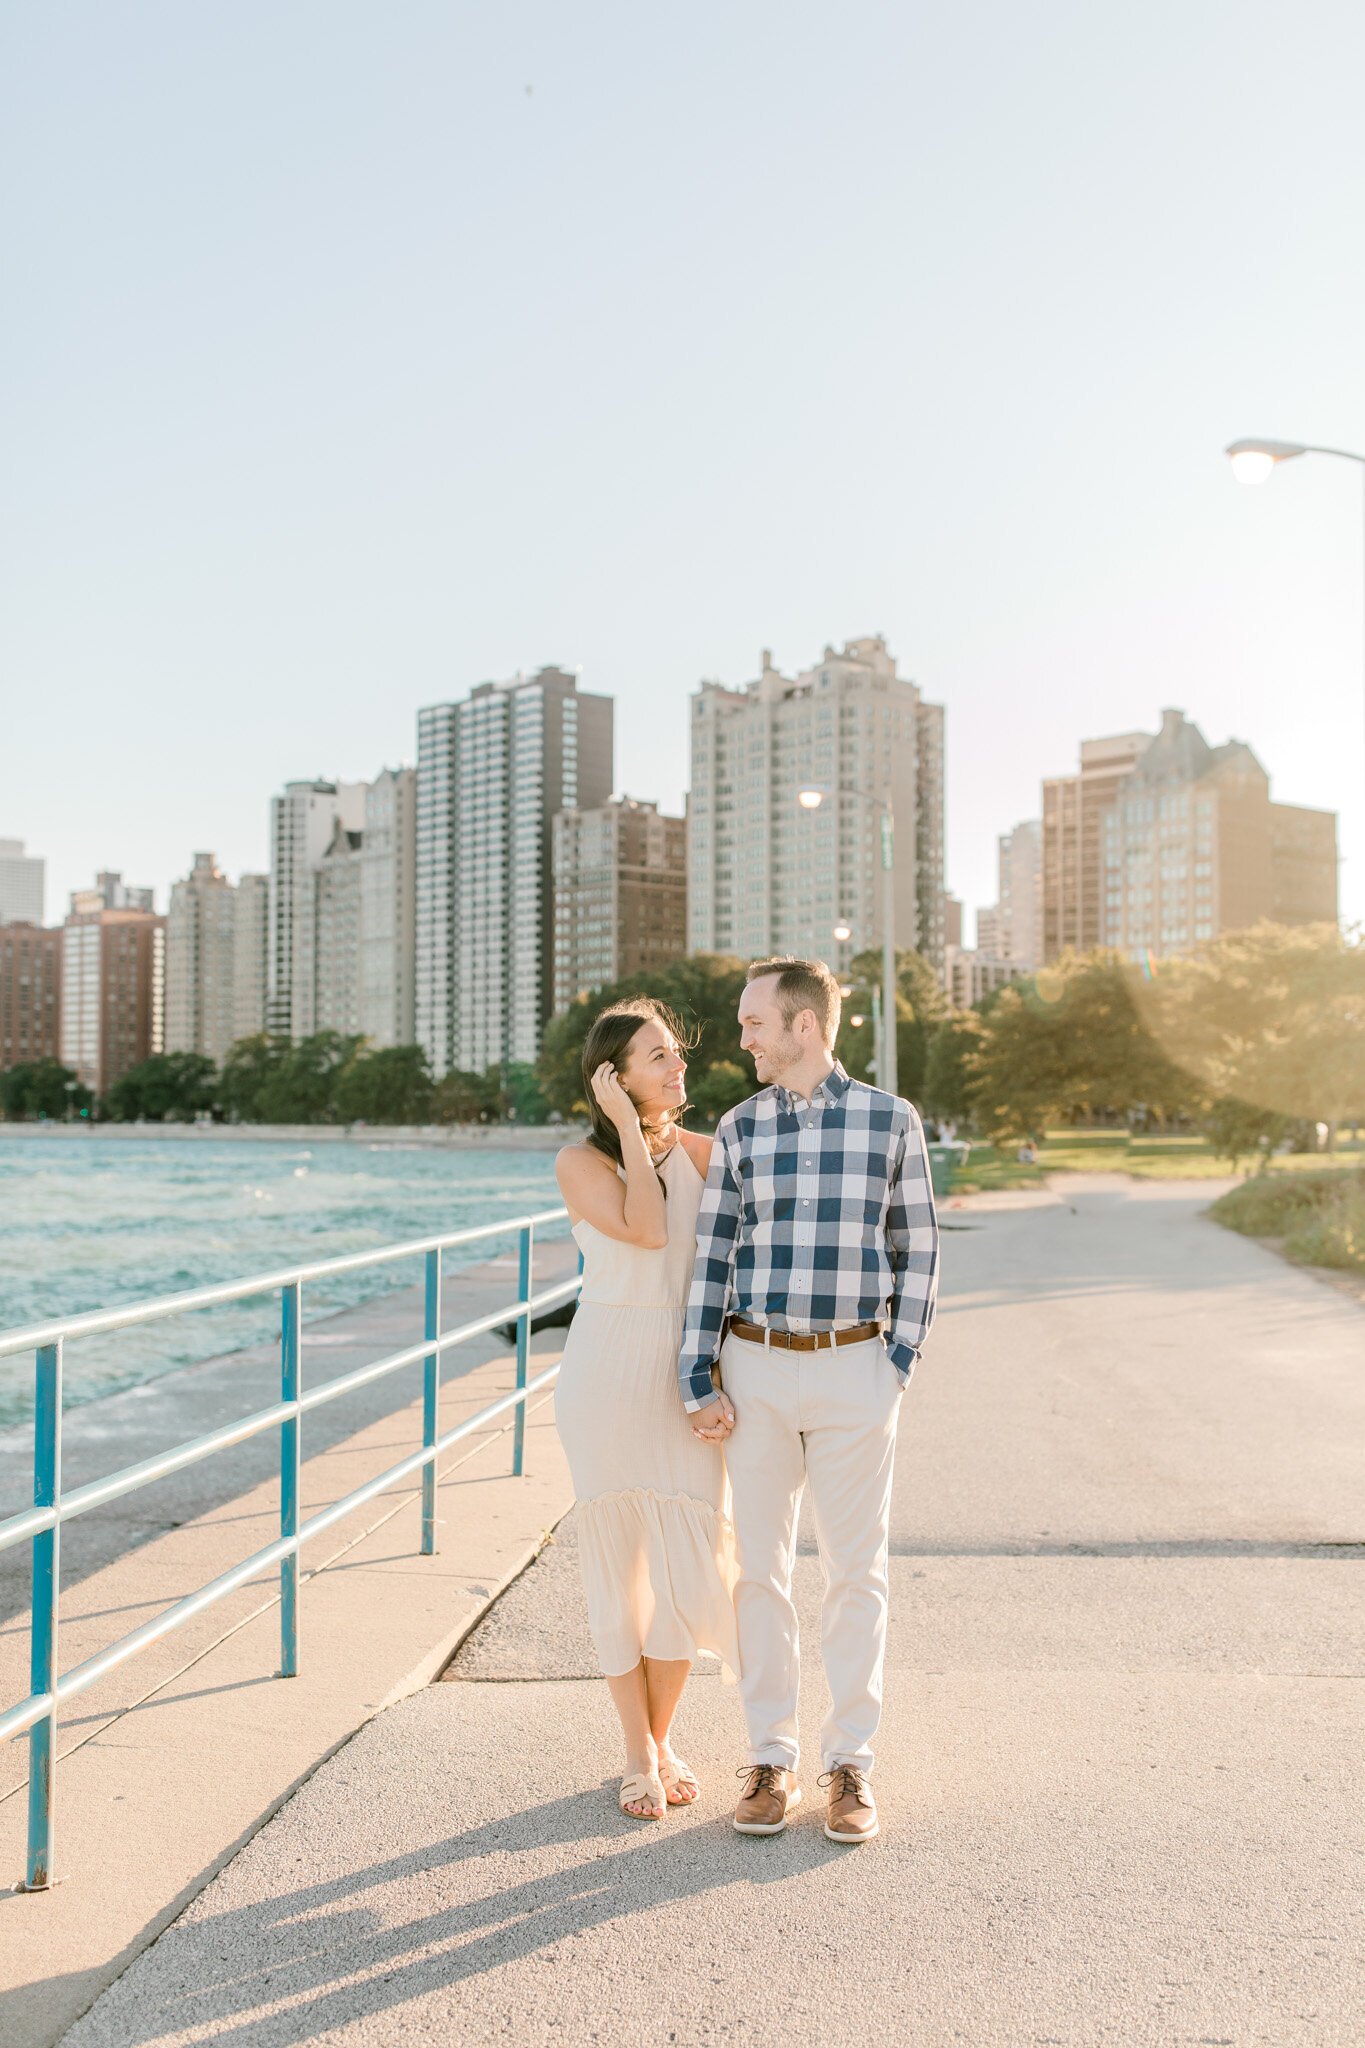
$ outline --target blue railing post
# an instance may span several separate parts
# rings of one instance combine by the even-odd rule
[[[53,1694],[52,1706],[30,1730],[27,1889],[47,1889],[53,1882],[54,1805],[57,1726],[56,1697],[60,1574],[60,1522],[32,1539],[31,1694]],[[62,1341],[36,1350],[34,1506],[59,1508],[61,1488]]]
[[[518,1301],[528,1302],[531,1290],[532,1255],[532,1225],[522,1226],[519,1237],[519,1268]],[[530,1330],[530,1311],[526,1308],[517,1319],[516,1386],[519,1391],[527,1385]],[[514,1408],[512,1476],[523,1476],[526,1402],[522,1400]]]
[[[281,1425],[280,1537],[297,1539],[300,1513],[301,1419],[297,1413]],[[301,1284],[296,1280],[281,1288],[281,1401],[298,1402],[300,1395],[300,1336]],[[281,1561],[281,1677],[298,1675],[298,1609],[299,1553],[296,1545]]]
[[[440,1336],[442,1264],[440,1247],[427,1252],[425,1266],[425,1315],[424,1336],[430,1341]],[[437,1439],[439,1383],[439,1352],[430,1352],[424,1360],[423,1409],[423,1447],[431,1450]],[[434,1555],[436,1550],[436,1464],[434,1455],[422,1468],[422,1523],[421,1554]]]

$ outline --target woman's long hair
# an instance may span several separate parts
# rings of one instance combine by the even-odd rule
[[[592,1088],[592,1076],[604,1062],[610,1061],[619,1076],[627,1060],[630,1044],[644,1022],[655,1021],[668,1030],[682,1051],[690,1051],[696,1042],[696,1034],[689,1035],[674,1014],[654,998],[642,996],[611,1005],[595,1019],[588,1032],[582,1051],[583,1090],[591,1126],[589,1141],[619,1167],[624,1163],[618,1130],[597,1101]],[[642,1125],[648,1143],[680,1118],[686,1106],[685,1098],[676,1111],[666,1115],[660,1124]]]

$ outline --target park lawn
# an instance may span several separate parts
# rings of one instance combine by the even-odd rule
[[[994,1146],[973,1143],[965,1167],[953,1174],[952,1193],[965,1193],[1042,1186],[1050,1174],[1061,1172],[1120,1172],[1137,1178],[1221,1179],[1253,1169],[1252,1161],[1232,1162],[1215,1154],[1205,1139],[1196,1135],[1057,1129],[1048,1132],[1035,1165],[1020,1164],[1011,1149],[1002,1154]],[[1325,1154],[1277,1154],[1268,1165],[1271,1176],[1323,1171]],[[1365,1155],[1365,1146],[1347,1141],[1339,1145],[1335,1157],[1346,1167]]]

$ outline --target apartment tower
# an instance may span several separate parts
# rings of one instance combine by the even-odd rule
[[[554,940],[551,822],[557,811],[595,808],[609,799],[613,778],[613,701],[578,691],[575,675],[547,666],[536,674],[480,684],[463,700],[428,707],[419,713],[416,825],[416,1034],[438,1078],[452,1068],[481,1073],[506,1063],[535,1061],[554,998]]]
[[[43,858],[26,856],[23,840],[0,838],[0,926],[21,921],[41,928],[44,916],[45,864]]]
[[[198,1052],[220,1065],[236,1035],[236,892],[211,852],[195,853],[190,875],[172,885],[166,925],[166,993],[165,1050]]]
[[[894,936],[899,947],[918,949],[942,975],[944,962],[944,717],[942,707],[925,702],[913,681],[901,677],[882,637],[850,640],[840,654],[828,646],[820,663],[792,679],[779,673],[765,650],[758,678],[738,691],[705,681],[692,701],[689,813],[689,950],[753,957],[772,952],[818,957],[842,974],[855,954],[882,945],[881,812],[889,798],[894,818]],[[802,789],[822,792],[818,807],[804,808],[797,797]],[[833,936],[841,923],[851,928],[849,940]]]
[[[562,1013],[576,997],[634,974],[652,971],[685,954],[687,935],[686,820],[660,814],[655,804],[622,797],[590,810],[565,810],[554,816],[552,831],[554,903],[554,1014]]]
[[[1066,948],[1115,947],[1135,959],[1174,953],[1265,919],[1290,925],[1338,919],[1335,814],[1271,802],[1268,776],[1248,744],[1237,739],[1213,748],[1181,710],[1165,710],[1159,733],[1082,743],[1080,775],[1044,783],[1042,928],[1045,959]]]
[[[59,1056],[62,928],[44,928],[34,923],[11,919],[0,923],[0,1070],[34,1061]]]
[[[132,1067],[164,1048],[165,919],[152,911],[153,891],[126,887],[117,872],[100,873],[94,889],[73,892],[71,911],[62,929],[59,1057],[96,1096],[101,1096]]]

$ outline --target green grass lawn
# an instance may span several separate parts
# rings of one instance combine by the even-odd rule
[[[1230,1161],[1215,1154],[1205,1139],[1195,1136],[1059,1129],[1048,1132],[1035,1166],[1018,1163],[1012,1148],[1002,1152],[993,1146],[973,1143],[965,1167],[953,1175],[952,1192],[963,1193],[1041,1186],[1052,1173],[1074,1171],[1123,1173],[1139,1178],[1224,1179],[1235,1170]],[[1269,1177],[1322,1172],[1327,1163],[1325,1154],[1279,1154],[1270,1161]],[[1333,1158],[1346,1168],[1365,1157],[1365,1145],[1341,1141]],[[1237,1171],[1255,1174],[1255,1163],[1243,1161]]]

